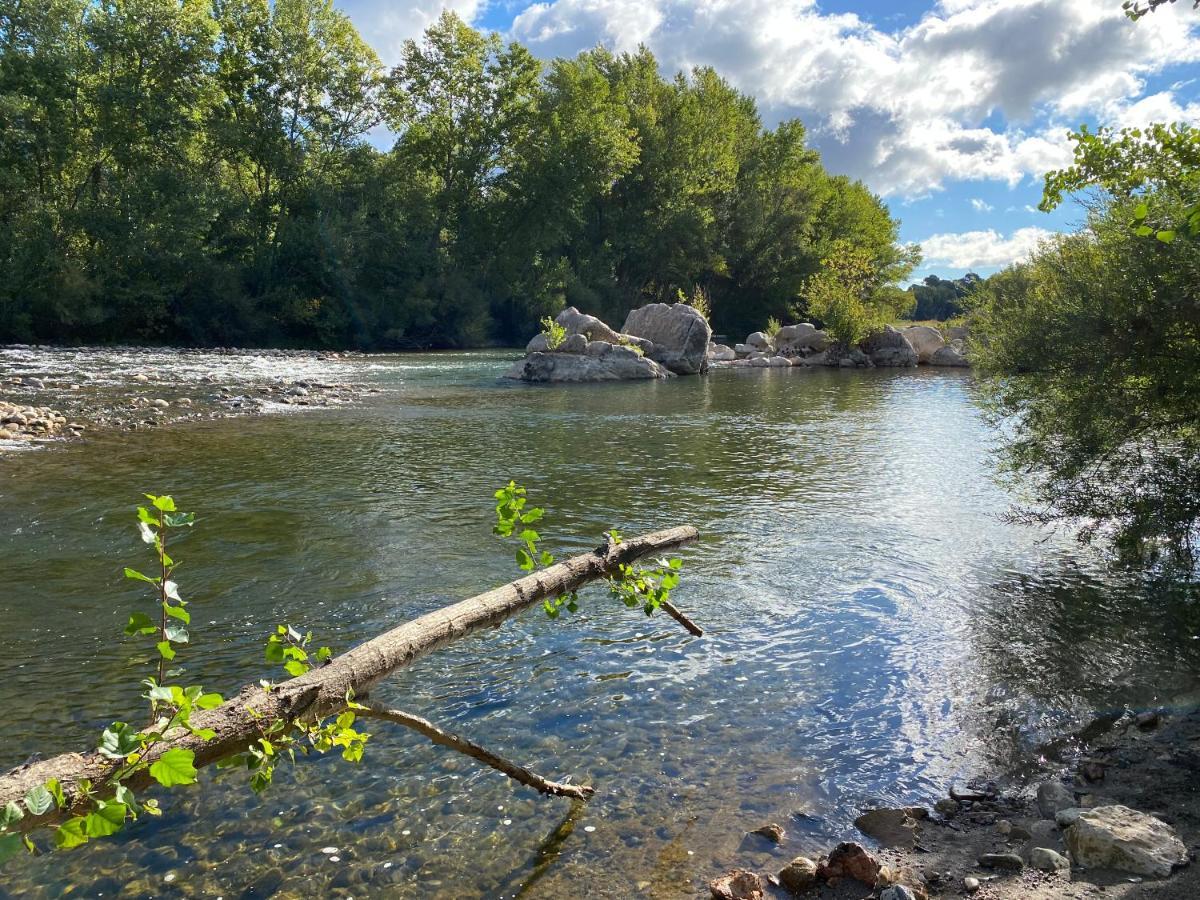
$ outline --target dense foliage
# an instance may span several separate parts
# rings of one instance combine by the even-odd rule
[[[918,321],[935,320],[943,321],[961,315],[968,304],[966,300],[984,280],[978,275],[971,271],[959,279],[942,279],[935,275],[930,275],[920,284],[914,284],[908,289],[915,301],[905,318]]]
[[[1048,241],[1029,262],[993,276],[980,291],[972,327],[977,337],[976,362],[999,377],[989,388],[994,410],[1011,431],[1005,454],[1011,469],[1033,477],[1034,495],[1025,517],[1046,523],[1068,518],[1082,522],[1085,537],[1111,529],[1123,548],[1142,551],[1168,547],[1194,556],[1200,513],[1200,244],[1189,225],[1200,197],[1200,131],[1178,126],[1137,131],[1076,134],[1076,166],[1047,176],[1045,206],[1059,202],[1062,191],[1092,190],[1088,223],[1082,232]]]
[[[0,0],[0,320],[0,340],[106,341],[388,347],[449,346],[528,338],[540,317],[568,302],[618,322],[635,304],[706,293],[716,329],[743,334],[773,314],[785,316],[835,240],[852,241],[883,272],[901,260],[896,221],[862,184],[827,175],[795,120],[765,130],[752,103],[709,68],[665,80],[648,50],[618,56],[601,49],[547,64],[446,14],[388,70],[328,0]]]

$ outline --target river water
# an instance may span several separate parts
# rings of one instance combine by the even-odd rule
[[[852,820],[864,804],[931,801],[952,781],[1004,768],[1056,731],[1111,705],[1172,703],[1192,689],[1200,664],[1195,587],[1114,573],[1071,540],[1003,523],[1011,497],[995,484],[971,375],[943,370],[880,372],[734,370],[658,383],[545,387],[500,382],[511,354],[467,353],[325,361],[320,374],[382,389],[352,407],[187,423],[140,432],[94,431],[86,441],[0,455],[0,714],[0,766],[87,745],[109,720],[135,718],[149,654],[120,635],[129,612],[148,603],[120,569],[146,561],[131,515],[142,491],[173,493],[199,520],[178,546],[180,589],[192,602],[194,644],[183,651],[184,681],[227,693],[266,674],[261,643],[279,621],[310,629],[337,651],[411,617],[516,577],[511,551],[491,535],[491,492],[512,477],[548,510],[541,532],[557,553],[589,550],[612,525],[629,534],[688,522],[701,529],[674,600],[708,630],[695,640],[668,618],[627,611],[597,586],[583,593],[581,613],[552,621],[537,609],[426,658],[387,682],[375,697],[427,717],[550,776],[594,783],[599,793],[586,807],[540,797],[467,759],[377,722],[361,766],[326,757],[279,770],[273,790],[255,799],[241,774],[204,772],[203,786],[161,794],[166,814],[82,849],[11,862],[0,875],[0,896],[59,897],[689,897],[730,865],[768,866],[853,833]],[[776,820],[790,836],[773,851],[744,832]],[[228,359],[189,357],[189,378],[211,366],[227,379]],[[278,358],[245,364],[256,372],[294,365]]]

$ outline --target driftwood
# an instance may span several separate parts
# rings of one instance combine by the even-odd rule
[[[302,676],[281,683],[268,692],[258,685],[249,685],[215,709],[194,713],[193,726],[212,730],[216,736],[207,741],[190,734],[170,735],[147,755],[151,762],[168,749],[181,748],[193,751],[198,768],[242,751],[261,736],[261,730],[274,721],[310,721],[342,711],[351,696],[360,702],[387,676],[430,652],[482,628],[498,625],[510,616],[548,598],[571,592],[590,582],[617,574],[619,567],[650,554],[663,553],[695,540],[699,535],[693,527],[681,526],[602,546],[594,552],[573,557],[508,584],[401,624]],[[0,776],[0,808],[21,798],[32,788],[55,778],[61,783],[68,807],[39,816],[26,815],[15,826],[25,832],[63,820],[69,813],[85,811],[87,803],[76,788],[84,778],[98,785],[113,775],[118,765],[95,751],[66,754],[26,764]],[[544,779],[425,722],[439,736],[434,739],[460,750],[455,741],[479,750],[470,754],[492,766],[494,759],[529,776],[525,783],[543,790],[533,778],[560,789],[548,791],[576,797],[576,791]],[[125,783],[135,790],[152,783],[144,768]],[[701,631],[673,606],[666,610],[695,634]],[[382,715],[378,706],[371,713],[395,721],[408,714]],[[434,737],[412,721],[400,722]]]

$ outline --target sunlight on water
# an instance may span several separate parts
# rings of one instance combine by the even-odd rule
[[[96,433],[86,442],[0,458],[0,627],[11,645],[0,666],[0,708],[54,685],[44,718],[7,722],[0,765],[80,746],[110,720],[131,714],[145,657],[116,639],[139,594],[118,576],[141,552],[130,514],[140,491],[170,491],[201,518],[179,550],[197,638],[184,678],[227,693],[263,674],[261,643],[276,621],[310,627],[338,650],[417,614],[511,579],[512,557],[490,534],[491,490],[514,477],[550,507],[542,534],[565,553],[591,549],[614,524],[627,534],[687,522],[701,529],[701,544],[688,550],[677,600],[709,633],[693,640],[669,619],[630,613],[593,587],[579,616],[552,621],[536,611],[428,657],[389,681],[376,696],[471,737],[550,776],[593,782],[600,793],[585,809],[537,797],[467,760],[375,723],[364,766],[326,759],[304,762],[260,801],[237,776],[205,774],[205,789],[170,793],[165,816],[99,845],[10,867],[0,894],[28,896],[181,896],[688,897],[720,868],[764,864],[771,854],[743,840],[745,831],[777,820],[814,849],[851,832],[856,810],[870,800],[917,802],[939,795],[949,780],[1004,765],[1059,727],[1110,703],[1162,701],[1190,688],[1200,659],[1188,590],[1108,574],[1075,544],[1001,523],[1009,499],[989,478],[986,431],[973,404],[971,377],[951,372],[726,371],[667,382],[549,388],[500,383],[504,354],[468,353],[338,360],[136,358],[113,352],[94,367],[116,386],[146,366],[182,382],[299,368],[311,376],[369,383],[384,390],[358,407],[198,423],[140,433]],[[32,351],[16,361],[31,371],[47,363]],[[69,364],[84,372],[96,362],[82,353]]]

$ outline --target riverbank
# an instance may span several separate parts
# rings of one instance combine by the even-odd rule
[[[69,348],[14,345],[0,348],[0,451],[27,448],[45,443],[79,438],[91,430],[145,430],[180,422],[245,416],[307,408],[324,408],[354,403],[381,389],[363,382],[346,364],[364,354],[335,352],[225,349],[209,350],[125,347]]]
[[[1194,864],[1200,845],[1200,708],[1167,711],[1152,710],[1098,718],[1082,730],[1039,747],[1028,771],[952,788],[932,809],[921,807],[864,811],[855,823],[862,833],[861,843],[841,844],[828,855],[802,856],[775,873],[755,873],[763,897],[861,898],[878,897],[888,900],[970,896],[985,900],[1048,900],[1102,896],[1119,900],[1190,900],[1200,895],[1200,868]],[[710,891],[714,898],[754,898],[754,881],[745,875],[739,880],[715,879]],[[1083,815],[1087,836],[1070,832]],[[764,829],[754,839],[771,840],[770,829]]]

